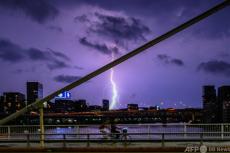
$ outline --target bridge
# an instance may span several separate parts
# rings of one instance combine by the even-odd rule
[[[230,124],[191,124],[185,123],[178,124],[143,124],[139,125],[135,124],[120,124],[119,127],[128,129],[128,133],[120,133],[120,138],[113,137],[109,134],[101,133],[99,129],[100,125],[45,125],[44,142],[44,147],[53,150],[64,149],[72,148],[75,152],[86,148],[100,150],[101,146],[109,150],[118,151],[113,148],[122,148],[126,151],[126,149],[140,149],[146,148],[151,149],[145,151],[150,151],[156,149],[160,150],[168,148],[173,149],[175,151],[184,151],[186,147],[192,144],[194,146],[206,145],[210,147],[215,147],[218,141],[218,145],[223,147],[229,144],[230,138]],[[40,126],[29,125],[21,126],[15,125],[13,126],[0,126],[0,144],[11,149],[18,148],[19,150],[23,148],[39,148],[40,144]]]
[[[45,135],[44,123],[43,118],[43,107],[44,103],[52,99],[59,94],[65,91],[68,91],[80,85],[93,78],[110,69],[141,53],[151,47],[169,38],[182,31],[198,22],[215,13],[221,10],[230,4],[230,0],[226,0],[221,3],[208,10],[203,13],[176,27],[162,35],[150,41],[139,47],[115,60],[85,76],[78,80],[54,92],[42,99],[38,100],[17,112],[8,116],[0,121],[0,125],[2,125],[14,119],[15,119],[19,116],[24,114],[28,111],[39,108],[40,114],[40,137],[41,147],[44,147]]]

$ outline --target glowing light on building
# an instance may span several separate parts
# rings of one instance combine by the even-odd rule
[[[118,103],[118,94],[117,87],[116,83],[114,79],[114,68],[111,68],[110,71],[110,80],[112,87],[112,101],[110,107],[110,109],[114,109],[116,106],[117,101]],[[112,52],[112,62],[114,59],[114,55]]]
[[[71,99],[71,93],[67,91],[65,91],[59,94],[59,95],[54,98],[56,99]]]

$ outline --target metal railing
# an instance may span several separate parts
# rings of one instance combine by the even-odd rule
[[[221,135],[223,138],[230,135],[223,133],[230,132],[230,123],[218,124],[199,124],[175,123],[171,124],[169,123],[167,124],[118,124],[117,126],[123,128],[121,127],[125,127],[128,128],[128,132],[131,133],[172,133],[185,132],[183,133],[190,132],[209,132],[209,136],[213,136],[213,137]],[[45,134],[73,134],[92,133],[99,133],[99,129],[100,125],[45,125]],[[37,134],[41,131],[39,125],[12,125],[10,126],[0,126],[0,135],[4,135],[21,134],[28,133],[33,134]],[[216,132],[220,133],[218,134],[214,133]]]
[[[142,140],[143,139],[147,140],[158,139],[162,137],[156,134],[150,134],[153,133],[162,133],[166,134],[165,137],[166,138],[182,139],[199,138],[201,132],[204,138],[221,139],[228,139],[230,136],[230,124],[187,124],[185,123],[181,124],[176,123],[172,124],[120,124],[116,126],[123,128],[127,128],[129,134],[133,134],[134,139]],[[100,125],[45,125],[45,135],[53,135],[52,139],[58,139],[63,135],[75,135],[79,138],[83,138],[83,135],[88,134],[101,134],[99,129]],[[15,138],[29,134],[31,139],[36,137],[40,134],[40,130],[39,125],[14,125],[10,126],[0,126],[0,139],[5,138],[11,139]],[[144,132],[145,136],[142,136]]]
[[[207,132],[177,132],[173,133],[129,133],[124,136],[129,136],[125,139],[121,139],[121,138],[125,134],[117,134],[121,136],[120,137],[120,138],[110,137],[106,138],[105,140],[104,135],[105,134],[98,133],[94,133],[72,134],[44,134],[44,139],[45,145],[47,148],[51,144],[59,143],[58,147],[60,148],[64,148],[68,147],[68,144],[71,143],[77,144],[78,143],[83,143],[85,147],[86,146],[89,147],[94,144],[108,144],[111,146],[110,144],[114,144],[117,143],[124,146],[125,147],[130,145],[131,147],[133,143],[147,143],[145,142],[152,143],[160,143],[160,147],[165,147],[166,142],[197,142],[201,145],[206,141],[230,141],[230,137],[226,137],[223,139],[220,137],[210,138],[209,135],[212,134],[216,134],[221,135],[221,133],[217,132],[213,133]],[[0,143],[5,143],[12,144],[14,143],[21,144],[27,147],[31,147],[31,144],[35,144],[39,145],[41,134],[36,134],[27,133],[23,134],[12,134],[10,138],[6,137],[1,137],[0,139]],[[230,132],[226,132],[222,133],[225,135],[225,134],[229,135],[230,133]],[[184,137],[184,135],[189,135],[189,137]]]

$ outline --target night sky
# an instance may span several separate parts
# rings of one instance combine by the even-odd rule
[[[1,68],[0,79],[0,93],[14,91],[26,93],[26,81],[38,81],[44,84],[44,96],[78,79],[104,65],[112,60],[112,54],[115,59],[150,40],[221,2],[217,0],[203,0],[197,1],[189,0],[86,0],[0,0],[0,64]],[[114,108],[126,107],[127,103],[137,103],[141,106],[153,106],[158,105],[164,108],[173,107],[177,108],[192,107],[202,107],[202,85],[216,85],[217,87],[230,84],[230,8],[229,6],[195,25],[147,50],[143,53],[114,68],[114,80],[116,84],[119,98]],[[85,99],[91,104],[101,104],[102,99],[112,100],[112,87],[110,79],[111,70],[70,91],[74,99]]]

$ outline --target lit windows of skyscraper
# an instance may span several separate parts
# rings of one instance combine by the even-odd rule
[[[42,99],[43,97],[43,85],[41,83],[37,82],[27,82],[27,105],[32,103],[36,101],[38,99]]]
[[[5,114],[11,114],[21,109],[25,106],[25,95],[21,93],[17,92],[5,92],[7,93],[3,93],[3,97],[4,109]]]

